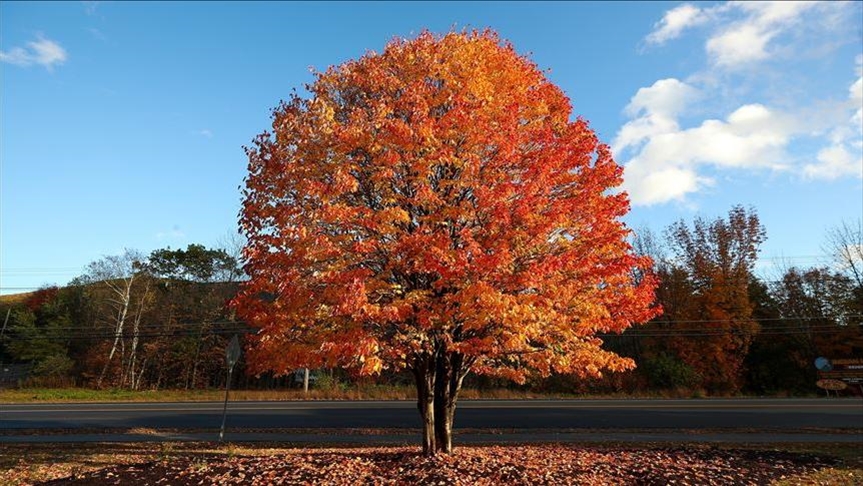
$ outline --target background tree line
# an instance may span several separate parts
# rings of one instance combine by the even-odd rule
[[[661,283],[656,295],[665,312],[648,324],[603,337],[607,348],[636,360],[637,370],[586,380],[560,375],[519,385],[482,377],[470,377],[466,387],[516,387],[535,391],[587,393],[637,393],[726,395],[741,393],[795,395],[817,393],[814,357],[838,358],[863,357],[863,233],[860,222],[844,225],[827,233],[825,252],[832,257],[829,265],[804,268],[795,266],[777,267],[776,276],[766,279],[754,275],[759,247],[767,235],[754,210],[734,206],[724,218],[676,222],[660,234],[640,229],[632,243],[638,253],[652,257]],[[0,363],[28,364],[30,369],[28,384],[145,389],[222,387],[224,383],[224,349],[232,335],[249,332],[247,327],[236,319],[228,305],[243,277],[238,251],[190,245],[185,249],[159,249],[147,255],[131,250],[93,262],[69,286],[44,288],[19,298],[0,300]],[[240,374],[240,386],[259,388],[281,387],[291,383],[291,378],[255,377]],[[324,378],[349,385],[363,380],[333,369]],[[406,384],[406,376],[384,372],[377,383]]]
[[[223,249],[211,249],[193,243],[184,250],[160,249],[146,255],[128,249],[122,255],[107,256],[88,265],[85,273],[63,288],[49,287],[29,294],[20,302],[7,302],[3,315],[8,315],[8,321],[0,343],[0,362],[32,363],[31,381],[38,384],[143,389],[216,387],[224,383],[223,350],[232,334],[245,332],[244,326],[234,320],[227,304],[236,292],[242,272],[236,256]]]
[[[639,369],[627,375],[611,377],[591,385],[608,390],[678,391],[722,395],[744,392],[759,394],[804,394],[816,392],[816,372],[813,362],[816,357],[840,358],[863,357],[863,234],[859,223],[855,226],[846,224],[829,232],[824,250],[832,259],[828,265],[806,268],[776,265],[773,278],[759,278],[754,272],[760,244],[766,239],[766,233],[754,210],[737,206],[731,209],[726,217],[709,220],[697,218],[690,224],[680,221],[668,227],[661,236],[642,230],[634,241],[636,250],[653,258],[655,271],[661,282],[656,295],[664,310],[663,314],[646,325],[631,329],[619,336],[607,336],[607,345],[639,362]]]

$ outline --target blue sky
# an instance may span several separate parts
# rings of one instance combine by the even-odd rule
[[[586,117],[626,168],[625,186],[634,201],[628,224],[660,230],[675,220],[723,216],[734,203],[755,207],[768,231],[759,268],[768,273],[775,262],[811,265],[824,262],[825,230],[863,217],[863,93],[863,2],[796,3],[743,2],[464,3],[2,2],[0,6],[0,293],[14,293],[45,284],[68,282],[93,260],[131,248],[143,251],[199,243],[215,245],[235,230],[246,160],[241,146],[268,127],[270,110],[295,89],[312,80],[309,67],[321,69],[378,49],[394,37],[411,37],[425,28],[438,33],[462,27],[493,28],[536,62],[571,97],[576,113]]]

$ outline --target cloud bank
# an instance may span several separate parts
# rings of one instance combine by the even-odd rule
[[[827,94],[821,99],[811,97],[796,103],[776,105],[776,88],[770,81],[769,66],[779,69],[783,76],[808,76],[804,63],[820,61],[801,59],[803,50],[817,48],[828,53],[843,43],[859,41],[859,27],[848,21],[850,13],[859,13],[860,7],[849,2],[729,2],[709,7],[686,3],[667,11],[643,41],[652,50],[698,29],[703,30],[704,68],[683,79],[668,77],[636,91],[623,111],[628,120],[619,129],[611,147],[619,160],[625,164],[624,185],[635,205],[651,205],[686,201],[687,197],[719,183],[713,177],[723,171],[785,172],[805,180],[834,180],[845,177],[863,177],[863,54],[855,59],[857,78],[844,93]],[[795,144],[803,140],[820,147],[808,154],[799,152]],[[726,94],[742,91],[750,98],[742,102]]]

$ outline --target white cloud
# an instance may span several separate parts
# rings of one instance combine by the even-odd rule
[[[66,50],[55,41],[39,36],[36,41],[27,42],[27,47],[14,47],[8,51],[0,51],[0,61],[20,66],[30,66],[35,64],[43,66],[50,71],[55,64],[63,64],[68,58]]]
[[[863,56],[858,56],[855,60],[858,78],[851,86],[848,91],[848,105],[853,114],[846,124],[836,127],[830,134],[830,145],[820,150],[817,154],[816,158],[818,162],[807,164],[803,167],[803,175],[809,179],[816,179],[833,180],[849,176],[863,179],[863,76],[860,72]]]
[[[612,145],[614,152],[621,152],[629,147],[637,146],[654,135],[672,132],[678,130],[677,116],[686,110],[687,106],[700,97],[699,91],[689,85],[674,78],[669,78],[656,81],[651,87],[640,88],[625,109],[628,116],[636,118],[623,126],[617,135]]]
[[[714,68],[733,69],[751,65],[757,62],[771,59],[777,56],[779,51],[773,44],[779,36],[795,32],[798,25],[811,18],[826,25],[848,16],[846,2],[780,1],[732,1],[706,8],[701,8],[688,4],[684,4],[667,11],[661,20],[655,24],[652,32],[645,37],[645,42],[650,45],[660,45],[679,36],[685,30],[694,26],[707,25],[712,29],[704,48]]]
[[[696,26],[704,26],[705,67],[680,80],[674,78],[662,79],[637,91],[623,111],[629,119],[618,131],[612,145],[616,158],[625,165],[624,186],[636,206],[680,201],[723,180],[722,171],[780,171],[807,179],[836,179],[842,177],[863,177],[863,54],[856,55],[856,79],[838,101],[828,93],[809,92],[816,84],[807,70],[811,63],[834,59],[838,47],[859,41],[859,24],[848,19],[859,18],[860,6],[850,2],[733,2],[710,6],[683,4],[668,11],[645,39],[645,44],[660,45],[678,37],[686,30]],[[696,114],[708,113],[706,119],[693,119]]]
[[[213,138],[213,133],[211,130],[207,129],[202,129],[197,132],[198,134],[207,138]]]
[[[700,177],[691,168],[679,167],[668,167],[653,169],[646,164],[635,163],[626,166],[624,174],[624,188],[629,194],[631,201],[636,205],[651,205],[665,203],[672,201],[683,201],[686,195],[697,191],[702,187],[711,185],[713,181],[708,178]],[[639,181],[634,183],[630,181]]]
[[[847,101],[836,113],[844,114],[846,122],[837,121],[829,109],[821,109],[819,115],[834,119],[833,129],[819,135],[817,126],[826,122],[806,110],[790,113],[771,108],[759,103],[751,103],[740,106],[723,119],[708,119],[690,128],[680,128],[680,118],[687,110],[687,106],[704,95],[699,90],[684,82],[671,78],[658,81],[649,87],[639,89],[625,109],[631,120],[621,127],[613,143],[614,152],[619,160],[629,160],[625,162],[624,185],[634,205],[649,205],[685,200],[686,196],[713,185],[714,181],[703,173],[708,168],[715,170],[793,170],[807,179],[833,180],[844,177],[863,178],[863,75],[849,87]],[[802,136],[827,136],[830,144],[814,154],[815,162],[796,167],[786,151],[790,143]]]
[[[663,44],[669,40],[676,38],[686,29],[706,23],[710,19],[704,10],[687,3],[674,8],[666,12],[661,20],[654,25],[654,29],[645,39],[648,44],[659,45]]]
[[[705,164],[731,168],[757,168],[761,167],[782,168],[782,151],[794,129],[794,123],[787,119],[781,114],[773,112],[761,105],[744,105],[729,115],[726,121],[710,119],[703,122],[700,126],[654,137],[647,143],[637,157],[655,163],[670,161],[690,166]]]
[[[858,77],[858,78],[849,89],[849,99],[852,106],[857,108],[857,111],[851,121],[856,127],[863,127],[863,53],[855,57],[855,71]]]
[[[751,15],[748,21],[756,23],[760,25],[773,25],[785,22],[792,22],[797,20],[802,13],[810,9],[818,6],[819,2],[813,1],[789,1],[782,0],[778,1],[764,1],[760,2],[740,1],[732,1],[727,4],[728,8],[736,8]]]
[[[630,147],[636,146],[656,135],[677,131],[679,127],[675,119],[652,114],[651,113],[626,123],[619,131],[612,145],[613,153],[620,153]]]
[[[852,154],[842,143],[825,148],[818,152],[817,156],[818,164],[808,164],[804,166],[804,176],[810,179],[818,179],[833,180],[847,176],[855,176],[859,178],[863,177],[863,157],[858,149],[856,154]]]
[[[676,116],[685,110],[689,104],[698,97],[698,91],[691,86],[674,78],[669,78],[656,81],[652,86],[639,89],[626,108],[626,112],[631,115],[637,115],[642,112],[671,117]]]
[[[765,31],[754,25],[743,24],[710,38],[706,45],[706,49],[713,62],[719,66],[728,67],[765,59],[768,55],[765,49],[767,42],[777,33],[773,31]]]
[[[631,157],[625,168],[624,184],[634,204],[648,205],[683,199],[687,195],[713,183],[711,179],[698,173],[702,166],[726,168],[782,168],[783,151],[797,125],[789,116],[773,111],[760,104],[747,104],[730,113],[725,121],[710,119],[693,128],[681,129],[679,119],[691,105],[704,97],[700,90],[680,80],[670,78],[656,81],[651,87],[640,88],[624,110],[632,118],[618,132],[612,145],[614,153],[619,157],[629,152]]]
[[[679,129],[677,121],[672,119],[668,130],[651,133],[640,148],[633,145],[617,145],[632,148],[636,152],[625,165],[624,186],[635,205],[649,205],[684,199],[687,194],[694,193],[714,182],[698,172],[705,167],[752,170],[765,169],[780,170],[785,168],[785,148],[794,134],[798,132],[798,125],[792,117],[758,104],[748,104],[742,106],[727,116],[726,120],[707,119],[698,126],[687,129]],[[651,114],[647,114],[623,126],[618,135],[617,143],[626,133],[631,124],[638,124]]]
[[[706,50],[712,62],[719,67],[731,68],[749,64],[772,57],[772,53],[768,52],[768,43],[777,36],[795,26],[803,14],[818,6],[818,2],[797,2],[776,1],[772,2],[730,2],[720,8],[726,11],[735,11],[743,13],[743,18],[722,27],[706,42]]]

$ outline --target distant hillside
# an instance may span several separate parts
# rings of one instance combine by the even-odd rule
[[[207,287],[219,289],[224,292],[235,293],[239,285],[239,282],[192,282],[185,280],[173,278],[160,278],[158,276],[155,280],[162,289],[184,285],[189,289],[196,288],[200,290]],[[0,295],[0,307],[23,305],[30,299],[43,292],[48,291],[52,296],[71,287],[69,286],[54,286],[32,291],[12,294]],[[105,283],[105,281],[96,281],[84,285],[84,288],[93,288],[100,289]]]
[[[0,305],[15,305],[23,303],[26,299],[33,295],[34,292],[26,292],[22,293],[10,294],[4,295],[0,295]]]

